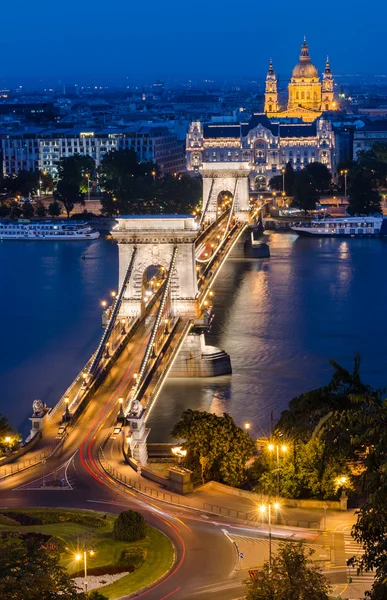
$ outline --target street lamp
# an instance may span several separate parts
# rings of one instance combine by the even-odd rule
[[[67,395],[64,399],[65,407],[65,411],[64,418],[66,421],[70,418],[69,407],[69,398]]]
[[[119,401],[120,408],[118,416],[118,420],[122,420],[124,419],[123,404],[124,400],[121,396],[118,401]]]
[[[125,335],[126,331],[126,327],[125,329],[126,323],[126,318],[122,318],[121,321],[122,329],[121,334],[124,335]]]
[[[251,424],[249,422],[245,422],[244,425],[244,427],[246,431],[250,430]]]
[[[182,448],[181,446],[175,446],[177,447],[172,447],[171,450],[174,455],[178,457],[178,464],[180,464],[181,460],[181,458],[184,458],[187,454],[187,450]]]
[[[342,175],[344,175],[345,183],[345,198],[347,198],[347,179],[348,171],[346,168],[345,170],[341,170],[340,173]]]
[[[90,203],[90,177],[89,173],[86,173],[85,175],[87,179],[87,188],[88,200]]]
[[[88,585],[87,578],[87,555],[88,553],[92,557],[95,553],[94,549],[92,548],[91,547],[88,551],[85,545],[83,551],[84,571],[84,590],[86,594],[87,592]],[[78,552],[75,556],[75,560],[78,562],[82,560],[82,554]]]
[[[271,524],[272,508],[274,508],[277,512],[280,508],[280,506],[277,502],[273,504],[269,503],[266,507],[266,505],[261,505],[259,509],[262,515],[263,516],[266,512],[267,509],[268,511],[268,515],[269,537],[269,574],[271,573],[272,559],[272,537]]]
[[[269,452],[271,452],[276,451],[277,467],[277,495],[279,498],[280,492],[280,474],[279,469],[280,465],[279,456],[280,449],[283,454],[285,454],[286,453],[288,449],[286,445],[281,445],[270,443],[269,445],[268,443],[268,448]]]
[[[286,169],[282,168],[282,194],[284,197],[285,193],[285,170]]]

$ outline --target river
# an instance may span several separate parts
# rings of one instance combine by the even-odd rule
[[[378,387],[387,385],[387,357],[383,347],[387,332],[385,309],[387,302],[387,280],[383,275],[387,260],[387,239],[312,239],[271,232],[266,236],[271,250],[271,259],[229,259],[216,281],[214,306],[216,317],[207,342],[230,352],[234,375],[211,379],[178,379],[168,380],[150,416],[151,441],[167,441],[169,431],[186,407],[231,413],[239,424],[249,420],[255,436],[268,432],[271,410],[276,419],[294,396],[327,382],[331,376],[330,357],[351,369],[355,351],[360,351],[362,362],[361,371],[364,381]],[[39,398],[51,405],[57,400],[94,350],[100,336],[101,302],[117,284],[117,249],[113,242],[101,238],[92,242],[0,242],[1,287],[0,292],[0,307],[3,318],[0,351],[0,410],[20,429],[25,430],[33,399]]]

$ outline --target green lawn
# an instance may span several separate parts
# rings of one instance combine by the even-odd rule
[[[18,525],[10,526],[0,524],[0,531],[38,532],[52,535],[59,539],[64,550],[61,557],[61,561],[71,574],[83,568],[83,562],[75,562],[75,554],[82,549],[83,540],[86,535],[88,542],[92,544],[95,551],[94,555],[88,558],[88,568],[118,564],[123,551],[132,548],[145,548],[147,552],[146,560],[138,569],[110,585],[98,589],[111,600],[147,587],[161,578],[171,568],[174,558],[174,550],[171,542],[164,534],[149,526],[146,538],[137,542],[130,543],[117,540],[112,537],[112,530],[115,519],[114,515],[107,515],[105,527],[92,527],[81,524],[70,522],[43,525],[25,526]],[[42,509],[9,509],[15,512],[25,512],[32,516],[37,512],[42,512]],[[105,514],[94,511],[81,511],[68,510],[64,512],[91,514],[101,517]],[[44,509],[45,512],[50,511],[57,512],[61,509]]]

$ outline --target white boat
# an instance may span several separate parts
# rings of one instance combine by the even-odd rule
[[[36,240],[41,241],[64,240],[69,241],[95,239],[99,237],[99,232],[95,230],[88,224],[84,222],[77,222],[53,220],[35,221],[30,221],[27,219],[20,219],[16,221],[0,220],[0,240]]]
[[[297,223],[291,227],[292,231],[301,236],[336,237],[371,237],[387,235],[387,218],[381,216],[363,216],[336,218],[326,218],[313,220],[309,222]]]

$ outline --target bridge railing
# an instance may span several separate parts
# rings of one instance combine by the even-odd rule
[[[138,392],[141,387],[148,368],[149,361],[159,329],[162,324],[162,320],[164,313],[164,311],[170,291],[170,287],[178,249],[176,245],[173,250],[172,256],[160,303],[158,309],[155,321],[141,364],[138,376],[134,387],[131,392],[131,396],[130,400],[134,400],[137,398]]]
[[[242,511],[212,503],[202,502],[201,500],[197,500],[159,488],[153,486],[143,482],[143,478],[137,477],[132,477],[113,467],[106,458],[102,448],[100,448],[98,457],[99,461],[105,472],[112,476],[117,482],[150,498],[176,505],[215,515],[237,519],[256,526],[266,527],[268,523],[263,523],[257,516],[257,510],[246,511]],[[292,527],[308,528],[316,530],[320,530],[320,521],[294,520],[287,520],[281,516],[278,521],[278,524],[284,525]],[[132,467],[127,466],[128,470]]]
[[[92,376],[97,368],[105,347],[115,323],[122,301],[124,293],[129,282],[132,272],[137,249],[138,248],[134,247],[132,253],[120,290],[115,300],[107,327],[105,329],[100,342],[89,369],[88,368],[88,373]]]

